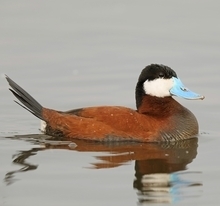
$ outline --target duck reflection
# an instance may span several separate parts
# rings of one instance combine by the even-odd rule
[[[8,172],[5,176],[5,181],[7,185],[8,185],[12,184],[15,180],[14,177],[15,173],[24,172],[37,169],[38,166],[37,165],[33,165],[29,163],[25,162],[27,161],[25,160],[31,156],[35,155],[39,150],[39,148],[33,148],[33,149],[26,151],[20,151],[18,154],[14,155],[13,156],[14,160],[13,161],[14,164],[17,164],[22,166],[21,169],[16,170]]]
[[[14,179],[14,174],[18,172],[23,172],[37,169],[37,165],[30,164],[26,162],[27,158],[38,153],[40,151],[50,149],[62,149],[75,150],[81,152],[105,152],[105,155],[95,156],[98,162],[94,162],[90,168],[99,169],[117,167],[132,161],[135,161],[135,172],[133,184],[134,189],[136,189],[140,205],[144,204],[148,202],[173,202],[185,197],[194,197],[200,195],[197,189],[193,192],[188,189],[197,187],[203,185],[194,179],[198,176],[197,172],[190,172],[184,171],[187,169],[187,165],[195,159],[197,154],[198,140],[197,138],[171,143],[162,143],[158,144],[152,143],[113,143],[109,144],[103,143],[91,142],[80,140],[75,140],[74,142],[62,141],[56,141],[49,139],[50,137],[43,135],[26,135],[24,136],[17,136],[14,138],[19,138],[34,142],[34,144],[42,145],[41,147],[32,149],[28,151],[20,151],[14,158],[13,162],[22,166],[21,169],[7,173],[4,180],[9,184],[13,183]]]
[[[147,202],[166,202],[166,203],[178,201],[185,197],[194,197],[200,195],[200,191],[196,190],[188,192],[189,187],[198,186],[202,185],[199,181],[195,181],[195,177],[199,172],[186,172],[186,166],[196,157],[197,153],[198,139],[190,139],[192,140],[183,141],[173,144],[166,144],[156,145],[157,149],[151,147],[150,154],[146,155],[144,160],[138,159],[140,160],[135,161],[135,175],[134,186],[138,191],[139,202],[143,204]]]

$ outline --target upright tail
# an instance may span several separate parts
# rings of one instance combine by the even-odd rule
[[[9,89],[13,94],[22,104],[16,101],[14,101],[25,109],[27,110],[37,117],[42,120],[44,120],[42,114],[43,107],[29,94],[22,88],[18,85],[11,79],[6,75],[6,79],[11,87],[13,89]]]

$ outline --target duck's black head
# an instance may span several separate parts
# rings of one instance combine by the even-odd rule
[[[149,81],[153,81],[153,80],[161,78],[165,79],[169,79],[173,77],[177,77],[177,76],[176,72],[169,67],[161,64],[162,65],[156,64],[153,64],[146,66],[142,71],[139,77],[138,82],[139,83],[143,83],[147,80]]]

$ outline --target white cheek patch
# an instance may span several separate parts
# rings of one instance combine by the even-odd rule
[[[161,97],[171,96],[170,91],[170,89],[174,86],[174,82],[172,78],[171,79],[167,79],[160,78],[150,81],[145,81],[143,85],[143,90],[144,88],[145,93],[152,96]]]

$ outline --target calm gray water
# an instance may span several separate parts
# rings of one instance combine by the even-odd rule
[[[150,205],[156,203],[160,205],[176,202],[180,205],[218,205],[220,201],[219,192],[220,168],[219,164],[220,104],[219,86],[220,74],[220,50],[219,1],[173,1],[68,1],[28,1],[2,1],[0,11],[0,87],[0,205],[8,206],[19,205],[116,205]],[[4,74],[8,75],[28,91],[44,106],[60,110],[66,110],[85,106],[102,105],[120,105],[135,108],[134,89],[140,70],[150,63],[162,63],[174,69],[187,87],[206,96],[204,101],[195,101],[177,99],[197,116],[200,126],[200,135],[198,139],[173,145],[96,145],[85,143],[77,143],[77,147],[71,144],[51,146],[42,142],[44,137],[24,134],[39,134],[40,121],[13,102],[14,97],[9,93]]]

